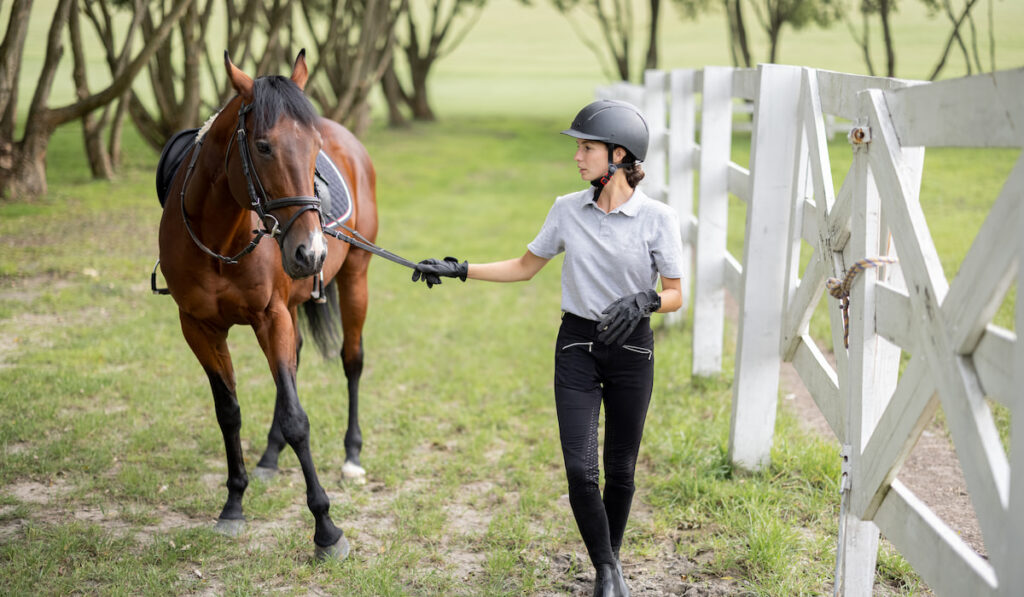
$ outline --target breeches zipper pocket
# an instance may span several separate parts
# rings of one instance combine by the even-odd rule
[[[653,357],[653,351],[647,348],[630,345],[623,345],[622,348],[626,350],[640,354],[646,355],[650,361]]]

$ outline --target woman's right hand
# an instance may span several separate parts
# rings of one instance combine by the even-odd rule
[[[427,259],[416,264],[415,270],[412,276],[412,281],[417,282],[421,279],[426,283],[429,289],[436,284],[441,284],[441,277],[445,277],[458,278],[465,282],[468,274],[468,262],[464,261],[460,263],[455,257],[445,257],[444,260],[432,259]]]

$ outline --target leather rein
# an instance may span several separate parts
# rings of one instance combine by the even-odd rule
[[[313,196],[297,196],[269,199],[256,170],[249,151],[245,128],[245,116],[252,108],[252,104],[244,104],[239,108],[237,129],[234,136],[230,138],[225,155],[225,173],[231,152],[231,145],[237,141],[238,149],[251,207],[258,215],[263,228],[253,231],[253,238],[243,250],[231,257],[224,256],[207,247],[194,232],[185,209],[185,192],[206,136],[197,139],[188,165],[179,198],[181,213],[186,229],[196,246],[206,254],[226,264],[237,264],[240,259],[254,250],[265,235],[275,238],[280,245],[297,218],[307,211],[317,211],[323,233],[404,266],[415,269],[415,263],[377,246],[353,229],[343,224],[337,224],[353,236],[348,236],[331,228],[324,228],[320,198]],[[293,206],[301,207],[282,227],[272,211]]]

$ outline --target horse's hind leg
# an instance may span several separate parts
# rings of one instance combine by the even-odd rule
[[[339,301],[342,318],[344,339],[341,354],[345,374],[347,379],[349,403],[347,429],[344,440],[346,459],[342,471],[343,478],[358,483],[364,483],[366,473],[360,462],[362,439],[358,416],[359,394],[359,386],[363,365],[363,357],[362,332],[366,317],[368,303],[367,270],[369,254],[353,248],[338,276]]]
[[[298,399],[295,380],[295,337],[286,315],[272,316],[272,320],[253,327],[274,375],[277,391],[274,416],[275,423],[287,444],[293,449],[299,461],[306,484],[307,505],[314,517],[315,526],[314,540],[317,558],[345,558],[348,553],[348,543],[340,529],[335,526],[329,514],[330,503],[327,495],[319,481],[313,461],[309,444],[309,420]]]
[[[253,472],[254,476],[264,481],[269,481],[276,475],[278,468],[278,458],[282,449],[286,446],[286,442],[281,430],[280,423],[275,412],[271,426],[268,435],[266,448]]]
[[[239,406],[235,392],[235,382],[230,354],[226,343],[227,331],[211,327],[181,312],[180,318],[184,337],[207,374],[213,395],[217,419],[222,432],[226,452],[228,475],[227,485],[228,497],[218,519],[217,531],[233,536],[240,533],[244,527],[242,499],[248,483],[240,439],[241,418]]]

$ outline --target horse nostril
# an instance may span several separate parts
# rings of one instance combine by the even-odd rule
[[[314,259],[312,253],[306,249],[305,245],[300,245],[296,248],[295,257],[297,263],[305,267],[312,265]]]

